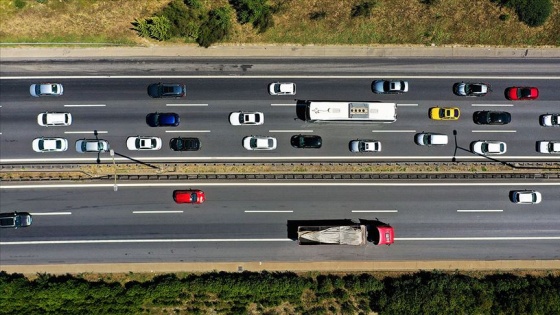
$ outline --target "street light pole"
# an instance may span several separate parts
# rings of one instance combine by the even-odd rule
[[[109,153],[112,158],[113,165],[114,171],[114,190],[115,192],[118,191],[117,180],[117,171],[115,161],[115,153],[113,149],[110,149]]]

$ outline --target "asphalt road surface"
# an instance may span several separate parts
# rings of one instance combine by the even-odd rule
[[[535,148],[538,140],[560,140],[560,131],[555,128],[543,128],[537,123],[541,114],[559,112],[557,92],[560,87],[560,70],[551,63],[556,59],[514,60],[483,60],[459,59],[451,61],[428,59],[371,60],[360,58],[356,60],[334,59],[258,60],[251,65],[248,60],[202,60],[194,61],[174,60],[120,61],[27,63],[15,62],[3,65],[0,93],[0,163],[66,162],[96,162],[97,154],[78,154],[74,148],[75,140],[86,138],[106,139],[118,155],[117,162],[133,159],[144,161],[246,161],[297,160],[301,161],[352,160],[423,160],[450,161],[454,157],[459,161],[488,160],[469,152],[469,144],[476,140],[499,140],[508,142],[508,152],[497,159],[505,161],[559,161],[560,157],[538,153]],[[297,118],[295,106],[297,100],[380,101],[398,103],[398,120],[390,124],[347,124],[307,123]],[[146,92],[146,86],[159,81],[187,83],[187,97],[182,99],[150,99]],[[401,95],[376,95],[371,92],[371,81],[380,78],[401,78],[409,81],[411,91]],[[488,82],[493,86],[493,92],[482,98],[457,97],[452,92],[452,84],[460,81]],[[509,111],[512,115],[512,123],[504,126],[482,126],[473,124],[472,113],[481,110]],[[30,146],[33,139],[40,137],[63,137],[69,140],[69,150],[62,153],[35,153]],[[278,138],[278,149],[268,152],[249,152],[242,147],[241,140],[247,135],[268,135]],[[46,81],[59,82],[66,88],[63,97],[32,98],[28,93],[29,84]],[[265,124],[261,126],[231,126],[228,121],[229,113],[240,110],[265,112]],[[125,138],[136,135],[161,137],[164,147],[158,151],[128,151]],[[37,115],[44,111],[72,113],[74,121],[70,127],[41,127],[36,122]],[[145,122],[146,114],[156,112],[176,112],[182,117],[179,127],[151,128]],[[505,87],[520,86],[538,86],[540,94],[538,101],[507,101],[504,96]],[[443,147],[421,147],[414,144],[414,135],[422,131],[444,133],[450,137],[450,143]],[[293,134],[314,134],[323,137],[323,148],[319,150],[306,150],[291,148],[289,141]],[[181,153],[170,151],[168,141],[177,136],[201,138],[203,148],[198,152]],[[357,138],[382,141],[383,151],[375,154],[354,154],[348,151],[348,142]],[[459,121],[433,121],[428,118],[428,109],[434,106],[457,106],[462,110]],[[297,83],[297,96],[269,96],[266,85],[276,81],[288,81]],[[102,154],[99,159],[105,163],[113,162],[109,154]]]
[[[560,259],[560,214],[558,210],[560,191],[558,182],[436,182],[304,182],[183,182],[121,183],[115,193],[111,184],[54,186],[2,185],[1,211],[30,211],[34,217],[33,226],[16,230],[4,229],[0,230],[2,264],[134,262],[229,261],[443,260]],[[294,227],[318,221],[333,225],[376,218],[395,227],[395,243],[391,246],[299,246],[295,240]],[[197,188],[205,191],[208,200],[200,205],[179,205],[174,203],[171,196],[173,189]],[[508,198],[509,192],[516,189],[536,189],[542,193],[543,201],[536,205],[515,205]]]

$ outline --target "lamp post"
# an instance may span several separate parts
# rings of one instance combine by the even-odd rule
[[[117,180],[117,173],[115,161],[115,153],[113,149],[110,149],[109,153],[112,158],[113,165],[114,171],[114,190],[115,192],[118,191]]]

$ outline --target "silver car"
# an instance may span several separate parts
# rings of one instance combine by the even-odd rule
[[[108,141],[99,139],[84,139],[76,141],[76,151],[79,153],[93,152],[96,153],[109,152],[110,147]]]
[[[32,84],[30,87],[30,92],[31,96],[35,97],[46,96],[59,96],[63,95],[63,88],[62,84],[56,83],[43,83],[39,84]]]
[[[408,92],[408,82],[399,80],[376,80],[372,82],[372,89],[373,93],[380,94],[397,94],[404,93]]]
[[[359,140],[354,140],[349,143],[349,147],[350,151],[354,153],[369,152],[380,152],[381,150],[381,143],[380,141],[372,140],[363,140],[357,139]]]

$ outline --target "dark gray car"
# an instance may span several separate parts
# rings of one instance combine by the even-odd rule
[[[147,90],[150,97],[155,98],[165,98],[169,97],[171,98],[186,97],[186,85],[178,83],[163,83],[155,83],[149,85]]]
[[[13,228],[17,229],[17,228],[30,226],[32,223],[32,217],[30,213],[24,212],[13,212],[9,213],[0,213],[0,227],[5,228]]]

